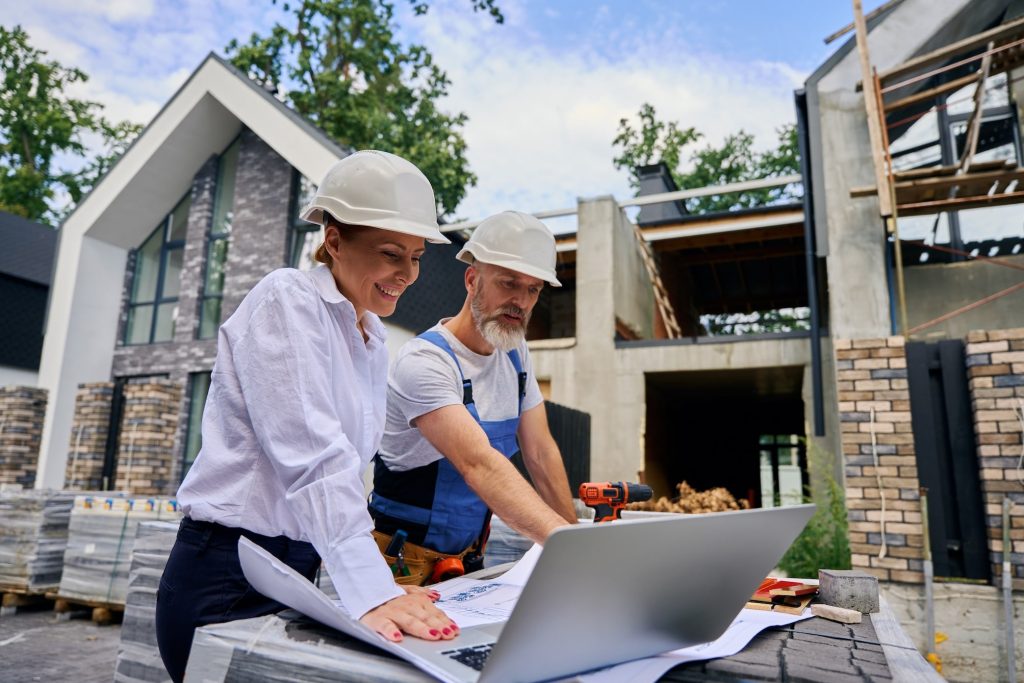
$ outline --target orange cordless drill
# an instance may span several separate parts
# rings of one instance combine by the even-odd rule
[[[589,482],[581,484],[579,491],[579,497],[585,505],[595,510],[594,523],[619,520],[622,510],[627,504],[649,500],[653,494],[652,488],[644,484],[621,482]]]

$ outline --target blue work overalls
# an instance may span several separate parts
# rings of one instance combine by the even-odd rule
[[[456,468],[444,457],[428,465],[405,471],[391,471],[378,456],[375,460],[374,489],[370,497],[369,508],[377,530],[392,535],[398,528],[406,531],[410,542],[447,554],[461,554],[483,535],[489,512],[485,503],[472,491]],[[526,376],[517,349],[507,353],[519,379],[518,409],[516,417],[504,420],[488,421],[481,420],[472,396],[472,382],[465,377],[458,359],[443,335],[436,331],[428,331],[418,336],[443,350],[454,360],[463,382],[463,403],[486,434],[491,446],[508,458],[518,451],[517,433],[525,391]]]

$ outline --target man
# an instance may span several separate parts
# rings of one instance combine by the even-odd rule
[[[391,538],[399,529],[407,535],[401,559],[385,553],[401,583],[421,583],[440,576],[441,561],[464,560],[466,572],[479,567],[491,509],[514,529],[537,542],[543,542],[555,528],[577,521],[560,452],[549,431],[543,399],[532,370],[525,338],[529,318],[545,282],[557,288],[555,240],[545,225],[531,215],[508,211],[483,220],[456,258],[469,264],[464,276],[467,296],[460,312],[407,343],[400,351],[389,377],[387,423],[375,464],[374,487],[369,506],[379,547],[397,552],[402,540]],[[508,460],[519,448],[537,491],[525,480]]]

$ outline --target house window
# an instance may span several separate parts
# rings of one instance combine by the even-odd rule
[[[304,221],[299,217],[302,211],[313,199],[317,189],[315,185],[296,170],[294,174],[291,219],[290,231],[291,235],[287,265],[302,270],[308,270],[314,267],[316,263],[313,258],[315,252],[321,241],[321,226]]]
[[[200,303],[200,322],[197,333],[199,339],[213,338],[216,334],[220,323],[223,297],[225,268],[232,225],[237,165],[240,145],[239,137],[219,156],[213,217],[207,241],[206,263],[202,297]]]
[[[190,390],[189,410],[187,428],[186,443],[181,474],[182,480],[194,462],[201,448],[202,442],[202,418],[211,380],[211,372],[203,372],[201,373],[192,373],[189,380]]]
[[[137,251],[124,340],[125,344],[140,344],[171,341],[173,337],[177,318],[184,248],[191,197],[188,193],[161,222]]]
[[[759,440],[761,497],[761,506],[765,508],[795,505],[803,503],[804,480],[803,469],[801,465],[801,454],[803,447],[799,435],[762,435]]]

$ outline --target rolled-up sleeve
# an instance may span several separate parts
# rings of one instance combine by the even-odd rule
[[[335,382],[365,382],[370,369],[361,367],[351,358],[333,358],[328,352],[327,335],[338,331],[315,293],[283,278],[271,282],[260,303],[231,340],[234,370],[261,452],[269,459],[285,491],[285,502],[306,536],[325,562],[344,608],[355,618],[402,593],[371,536],[372,524],[363,493],[361,457],[344,429],[343,411],[349,416],[363,414],[362,405],[339,405]]]

